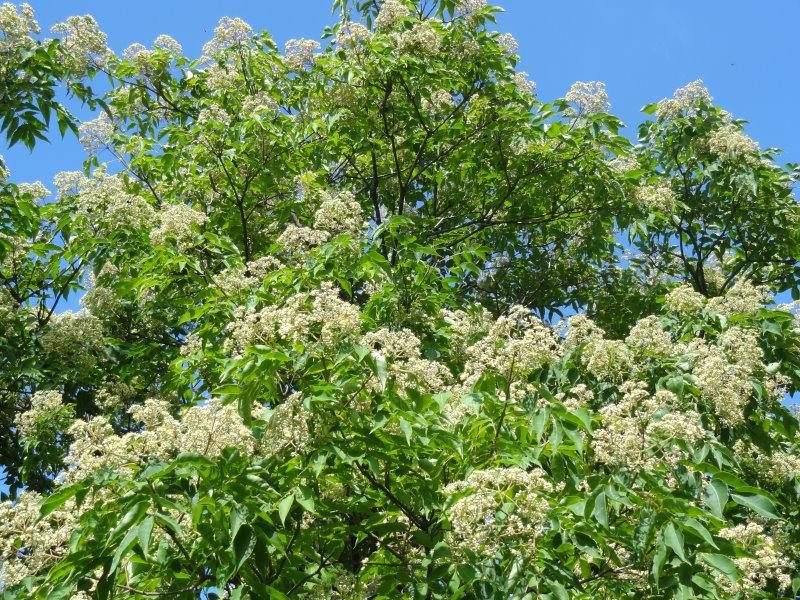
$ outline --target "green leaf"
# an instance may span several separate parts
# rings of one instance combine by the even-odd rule
[[[762,516],[773,519],[780,519],[777,509],[772,501],[765,497],[760,495],[731,494],[731,498],[737,503],[752,510]]]
[[[126,534],[117,548],[108,571],[113,573],[116,569],[121,559],[130,549],[137,540],[139,532],[139,528],[131,528]]]
[[[149,557],[149,547],[151,534],[154,522],[153,516],[147,516],[139,525],[137,533],[139,540],[140,546],[145,557]]]
[[[592,515],[598,522],[604,526],[608,527],[608,515],[606,497],[605,493],[601,493],[597,495],[594,507],[592,511]]]
[[[705,502],[712,514],[717,517],[722,518],[725,506],[728,500],[729,494],[727,484],[717,479],[712,479],[705,488],[704,494]]]
[[[292,493],[282,499],[279,504],[278,510],[280,519],[284,525],[286,518],[290,511],[295,499],[294,493]]]
[[[252,529],[248,524],[244,524],[239,529],[235,537],[232,541],[232,548],[234,556],[234,562],[236,566],[235,571],[239,570],[252,553],[255,546],[255,537],[253,536]]]
[[[730,558],[721,554],[713,553],[698,553],[701,559],[713,568],[721,572],[727,576],[732,583],[738,578],[738,572],[734,563]]]
[[[669,523],[664,530],[664,540],[666,545],[675,552],[675,553],[682,561],[687,562],[687,560],[684,549],[684,538],[683,534],[679,529],[675,527],[674,523]]]

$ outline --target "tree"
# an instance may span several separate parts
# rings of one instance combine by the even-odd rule
[[[41,184],[5,185],[3,196],[24,218],[5,222],[0,267],[3,354],[0,453],[14,497],[0,505],[0,557],[5,598],[251,597],[432,598],[753,597],[788,597],[798,592],[800,469],[797,416],[781,403],[800,383],[799,328],[791,306],[774,304],[772,294],[797,289],[797,166],[781,167],[743,133],[743,124],[715,106],[699,81],[646,108],[638,146],[623,137],[601,82],[577,82],[563,99],[544,103],[517,64],[514,38],[490,30],[497,9],[478,2],[335,1],[340,20],[318,41],[290,39],[282,53],[267,33],[255,33],[242,20],[223,18],[200,59],[190,60],[168,35],[113,56],[92,17],[73,17],[53,29],[63,37],[49,46],[69,81],[86,81],[100,71],[113,82],[97,119],[78,128],[89,157],[83,171],[59,174],[52,202]],[[59,311],[60,300],[83,289],[82,311]],[[564,327],[553,320],[572,312]]]

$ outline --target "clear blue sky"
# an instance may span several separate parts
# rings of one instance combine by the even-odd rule
[[[651,1],[623,0],[574,0],[547,4],[536,0],[504,0],[497,3],[505,8],[496,29],[512,33],[519,40],[521,66],[537,84],[540,99],[546,100],[562,96],[575,80],[600,80],[606,82],[613,110],[630,128],[629,135],[634,136],[641,106],[670,95],[676,88],[701,77],[717,103],[739,118],[749,119],[748,133],[764,147],[781,147],[785,152],[781,161],[800,162],[800,75],[800,0],[673,0]],[[91,13],[108,34],[110,47],[119,53],[133,41],[149,45],[159,33],[166,33],[179,40],[188,56],[197,56],[221,16],[240,16],[256,29],[267,29],[280,45],[292,37],[319,38],[325,25],[332,23],[329,0],[225,0],[138,0],[134,3],[103,0],[28,0],[44,29],[70,15]],[[39,144],[32,154],[20,146],[8,151],[0,142],[0,154],[4,154],[15,182],[40,180],[49,187],[56,172],[79,169],[85,155],[73,136],[61,141],[55,133],[51,144]]]

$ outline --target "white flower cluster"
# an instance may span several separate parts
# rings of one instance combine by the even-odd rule
[[[301,292],[290,297],[280,306],[268,306],[258,311],[248,307],[237,307],[233,321],[226,326],[227,338],[224,345],[226,352],[242,354],[253,343],[268,343],[278,339],[307,343],[319,342],[324,347],[331,347],[340,341],[357,334],[361,327],[361,320],[358,307],[340,299],[338,289],[330,282],[323,282],[319,288],[310,292]]]
[[[313,438],[308,424],[312,417],[311,413],[305,407],[302,400],[302,395],[298,392],[293,394],[282,403],[269,411],[267,433],[264,437],[259,448],[260,452],[269,457],[285,450],[295,453],[302,453],[308,450],[313,442]]]
[[[650,354],[663,355],[669,355],[672,351],[672,344],[670,334],[664,330],[659,318],[655,316],[648,316],[640,320],[634,325],[625,341],[630,346],[636,350]]]
[[[63,366],[68,366],[73,369],[79,367],[81,372],[91,371],[97,363],[104,348],[103,326],[99,319],[85,310],[76,313],[69,311],[53,316],[50,327],[42,336],[40,341],[44,352],[53,360],[57,361]]]
[[[105,112],[101,112],[96,119],[83,122],[79,127],[79,140],[85,151],[91,156],[95,156],[101,150],[108,146],[111,142],[115,130],[115,126],[113,122]]]
[[[301,256],[306,253],[311,249],[321,245],[327,241],[329,237],[329,233],[308,227],[297,226],[292,224],[288,224],[285,229],[277,239],[276,243],[281,246],[287,251]]]
[[[210,56],[229,48],[236,46],[248,44],[253,32],[252,27],[241,19],[237,17],[232,19],[228,17],[223,17],[219,21],[214,31],[214,37],[204,45],[202,50],[204,55]]]
[[[691,285],[687,284],[683,284],[671,290],[666,296],[665,303],[667,309],[679,315],[686,316],[693,315],[701,312],[705,306],[706,300],[705,296],[695,291]]]
[[[577,113],[580,115],[589,115],[608,112],[611,107],[604,83],[597,81],[586,82],[578,81],[573,84],[565,97],[566,101],[577,105]]]
[[[361,345],[372,348],[373,356],[387,360],[387,375],[393,379],[400,394],[404,395],[405,388],[414,388],[427,393],[439,393],[452,381],[452,375],[443,364],[421,357],[421,342],[408,328],[395,331],[382,328],[377,331],[369,332],[361,338]],[[374,376],[369,383],[369,389],[380,390],[380,384]]]
[[[335,40],[336,44],[348,48],[356,47],[365,41],[370,39],[372,35],[371,31],[361,23],[349,21],[341,23],[337,32]]]
[[[594,400],[595,396],[593,391],[588,388],[585,384],[576,384],[571,387],[568,392],[560,392],[554,396],[569,410],[573,411],[591,404]]]
[[[486,0],[460,0],[457,4],[455,10],[456,17],[469,17],[486,7]]]
[[[508,315],[501,316],[492,324],[484,337],[468,347],[466,351],[467,361],[461,377],[463,384],[471,388],[486,373],[496,374],[504,378],[509,385],[524,378],[524,376],[558,359],[560,355],[560,349],[556,332],[531,314],[529,309],[516,305],[509,309]]]
[[[0,183],[5,182],[10,176],[10,172],[6,165],[5,161],[2,155],[0,155]]]
[[[442,114],[448,112],[454,107],[454,103],[452,95],[449,91],[443,89],[439,89],[434,91],[430,94],[430,98],[423,97],[421,101],[421,107],[424,112],[434,115]]]
[[[160,34],[155,40],[153,44],[154,48],[167,52],[177,58],[183,54],[183,49],[180,43],[170,36],[165,34]]]
[[[398,50],[405,52],[415,52],[426,55],[435,55],[439,52],[441,45],[441,37],[439,33],[431,23],[432,22],[426,20],[415,23],[410,30],[405,30],[396,36]]]
[[[150,241],[155,245],[166,245],[171,239],[182,251],[195,245],[197,230],[201,229],[209,220],[207,215],[185,204],[167,204],[162,207],[158,214],[159,223],[150,233]]]
[[[285,55],[284,62],[289,69],[297,71],[313,66],[316,58],[315,51],[319,50],[320,46],[318,41],[302,38],[304,39],[291,39],[286,42],[285,47]]]
[[[761,591],[765,590],[770,581],[776,581],[780,590],[784,591],[790,588],[792,580],[793,564],[779,549],[773,538],[765,533],[762,525],[754,522],[721,529],[717,535],[739,546],[747,555],[734,558],[733,561],[740,575],[733,584],[726,576],[720,574],[716,578],[717,584],[730,594],[740,594],[745,598],[757,597]]]
[[[350,191],[340,191],[334,193],[322,192],[320,205],[314,216],[314,226],[316,230],[328,232],[331,237],[342,234],[347,234],[356,238],[363,234],[369,223],[364,221],[362,207]]]
[[[675,394],[665,390],[659,390],[653,396],[649,391],[646,383],[638,381],[627,381],[618,387],[623,397],[618,401],[605,406],[599,410],[603,426],[594,432],[592,447],[598,462],[616,465],[635,470],[652,469],[663,463],[674,467],[683,456],[682,451],[673,444],[674,440],[685,440],[693,443],[707,436],[696,411],[679,411]]]
[[[465,480],[454,482],[444,488],[444,492],[450,496],[466,494],[455,502],[446,513],[452,529],[446,533],[447,544],[456,555],[475,554],[482,556],[495,557],[501,550],[508,549],[514,554],[530,556],[535,550],[537,537],[544,531],[544,521],[549,509],[547,496],[558,491],[559,487],[549,482],[545,472],[537,468],[527,471],[517,467],[508,467],[472,471]]]
[[[40,33],[41,29],[34,16],[33,8],[25,2],[19,6],[7,2],[0,5],[0,55],[18,49],[28,49],[35,43],[31,36]]]
[[[627,378],[634,366],[634,356],[632,352],[623,341],[606,339],[604,331],[586,316],[579,314],[568,318],[568,327],[564,342],[565,348],[571,350],[581,347],[581,359],[590,373],[600,380],[612,382],[619,382]]]
[[[401,0],[384,0],[374,21],[374,29],[377,31],[388,31],[395,27],[399,21],[410,16],[410,11],[407,5]]]
[[[32,396],[30,402],[30,408],[26,411],[17,415],[15,419],[15,425],[19,433],[23,438],[36,439],[45,433],[54,438],[59,425],[71,416],[71,409],[62,403],[62,393],[53,390],[35,392]]]
[[[517,41],[513,35],[509,33],[502,33],[497,35],[497,42],[507,56],[516,56],[519,50],[519,46]]]
[[[31,183],[22,183],[18,184],[18,188],[20,195],[29,195],[38,200],[44,199],[50,195],[50,192],[39,180]]]
[[[128,192],[124,181],[120,175],[111,175],[101,169],[95,171],[90,179],[80,172],[61,172],[54,177],[54,184],[57,189],[57,200],[62,201],[73,198],[78,214],[86,219],[98,231],[109,234],[122,229],[138,229],[149,228],[155,217],[155,212],[151,205],[142,197]]]
[[[107,35],[101,31],[95,19],[90,15],[68,17],[66,21],[54,25],[51,29],[51,33],[63,35],[61,43],[66,52],[66,65],[77,74],[84,74],[88,68],[102,67],[113,54],[107,47]]]
[[[615,157],[614,159],[610,161],[609,165],[616,173],[624,174],[640,168],[639,163],[635,155],[623,154]]]
[[[172,416],[168,402],[149,398],[144,404],[131,407],[130,415],[144,426],[141,431],[130,432],[120,436],[116,435],[108,421],[102,417],[95,417],[88,421],[78,420],[67,431],[74,438],[68,454],[65,459],[66,469],[59,477],[59,481],[68,484],[83,480],[88,476],[103,469],[127,473],[133,465],[140,464],[149,460],[168,460],[183,452],[199,453],[212,458],[219,455],[225,448],[234,448],[247,455],[254,453],[255,443],[251,430],[243,423],[234,404],[222,404],[218,399],[213,398],[200,405],[193,406],[184,411],[179,419]]]
[[[224,292],[229,295],[237,294],[245,290],[251,289],[261,284],[269,273],[281,269],[283,266],[279,260],[271,256],[263,256],[247,263],[245,266],[229,268],[220,273],[215,279],[216,286]]]
[[[675,207],[677,201],[674,193],[668,183],[663,182],[656,185],[644,185],[636,187],[635,196],[638,205],[650,211],[657,211],[670,216]]]
[[[709,345],[704,340],[696,339],[686,349],[686,354],[695,361],[692,373],[702,393],[703,397],[711,401],[720,420],[731,427],[743,422],[744,416],[744,409],[752,394],[751,378],[764,367],[761,361],[762,353],[756,336],[751,332],[737,328],[733,328],[720,337],[718,341],[719,345]]]
[[[696,114],[697,106],[699,102],[711,103],[712,99],[708,91],[703,85],[702,80],[696,80],[683,87],[677,89],[671,99],[663,99],[657,103],[656,113],[659,118],[670,119],[677,118],[681,116],[690,116]]]
[[[708,300],[707,305],[708,308],[724,316],[731,316],[737,314],[753,314],[762,308],[771,299],[766,287],[762,286],[757,286],[744,279],[740,279],[722,296],[715,297]]]
[[[730,161],[741,160],[750,164],[755,164],[759,162],[759,156],[760,148],[758,144],[737,127],[734,125],[730,124],[719,128],[712,132],[708,137],[706,141],[707,148],[709,152],[717,156],[723,161]]]
[[[242,112],[246,115],[253,115],[257,113],[268,111],[269,112],[276,112],[279,108],[278,102],[274,99],[270,93],[266,91],[262,91],[247,96],[242,103]]]
[[[536,88],[536,83],[528,79],[528,73],[524,71],[519,71],[514,73],[512,80],[519,93],[525,96],[533,94]]]
[[[70,538],[77,523],[77,513],[71,500],[62,510],[54,511],[44,518],[40,518],[40,508],[43,498],[36,492],[24,491],[13,501],[0,502],[0,581],[7,589],[16,586],[26,577],[46,570],[66,554]]]

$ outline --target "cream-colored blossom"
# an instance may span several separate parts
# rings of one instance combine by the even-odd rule
[[[660,118],[671,119],[683,116],[690,116],[696,114],[697,107],[700,102],[710,103],[712,99],[708,91],[703,85],[703,81],[698,79],[681,88],[677,89],[671,99],[664,99],[658,102],[656,113]]]
[[[210,56],[229,48],[241,45],[247,45],[253,33],[252,27],[240,18],[221,17],[214,31],[214,37],[207,43],[203,47],[203,54]]]
[[[153,229],[150,234],[150,239],[153,244],[164,245],[173,240],[180,249],[187,249],[194,245],[198,230],[202,228],[209,220],[208,216],[185,204],[167,204],[162,207],[158,214],[158,226]]]
[[[289,39],[285,45],[285,55],[284,62],[290,70],[301,70],[313,66],[316,57],[315,53],[320,47],[319,42],[309,39]]]
[[[88,68],[104,66],[112,54],[107,45],[107,35],[101,31],[95,19],[90,15],[72,16],[65,21],[56,24],[51,28],[51,32],[63,36],[61,42],[62,46],[65,51],[65,58],[67,66],[76,73],[81,74],[85,73]]]
[[[97,317],[84,310],[78,312],[66,311],[53,317],[49,329],[41,336],[41,345],[46,354],[53,360],[59,361],[62,365],[72,368],[80,367],[82,373],[91,370],[97,363],[102,353],[104,345],[103,328],[102,323]]]
[[[733,584],[726,576],[720,574],[715,577],[719,586],[729,594],[741,594],[743,598],[756,597],[767,588],[770,581],[776,581],[780,590],[787,590],[791,585],[794,566],[785,554],[781,552],[772,536],[766,534],[763,526],[754,522],[722,528],[716,535],[737,545],[746,555],[735,557],[733,561],[737,569],[739,576]]]
[[[677,201],[676,197],[669,184],[664,182],[657,185],[645,185],[637,187],[635,194],[635,198],[638,205],[650,211],[657,211],[669,215],[673,212]]]
[[[537,539],[545,529],[544,521],[549,509],[548,496],[561,489],[549,481],[545,472],[537,468],[527,471],[517,467],[507,467],[472,471],[466,479],[452,483],[443,489],[447,495],[463,495],[446,511],[451,528],[446,534],[446,539],[451,550],[461,556],[472,554],[493,557],[503,550],[509,550],[514,554],[529,556],[535,549]],[[495,517],[500,512],[504,517],[501,521]]]
[[[670,334],[664,330],[659,318],[655,316],[649,316],[640,320],[634,325],[625,341],[630,346],[637,350],[659,355],[670,355],[672,347]]]
[[[586,82],[578,81],[573,84],[565,97],[566,101],[577,106],[577,114],[582,115],[589,115],[608,112],[611,107],[605,87],[603,82],[596,81]]]
[[[33,8],[28,3],[23,3],[18,6],[7,2],[0,5],[0,54],[20,49],[30,49],[35,43],[31,35],[40,33],[40,27],[34,16]]]
[[[695,291],[691,285],[687,284],[683,284],[675,288],[668,293],[665,298],[665,304],[668,310],[680,315],[687,316],[699,313],[703,310],[707,299],[701,294]]]
[[[410,10],[403,0],[384,0],[381,5],[373,24],[376,31],[386,31],[390,30],[396,26],[400,20],[404,19],[410,16]]]

